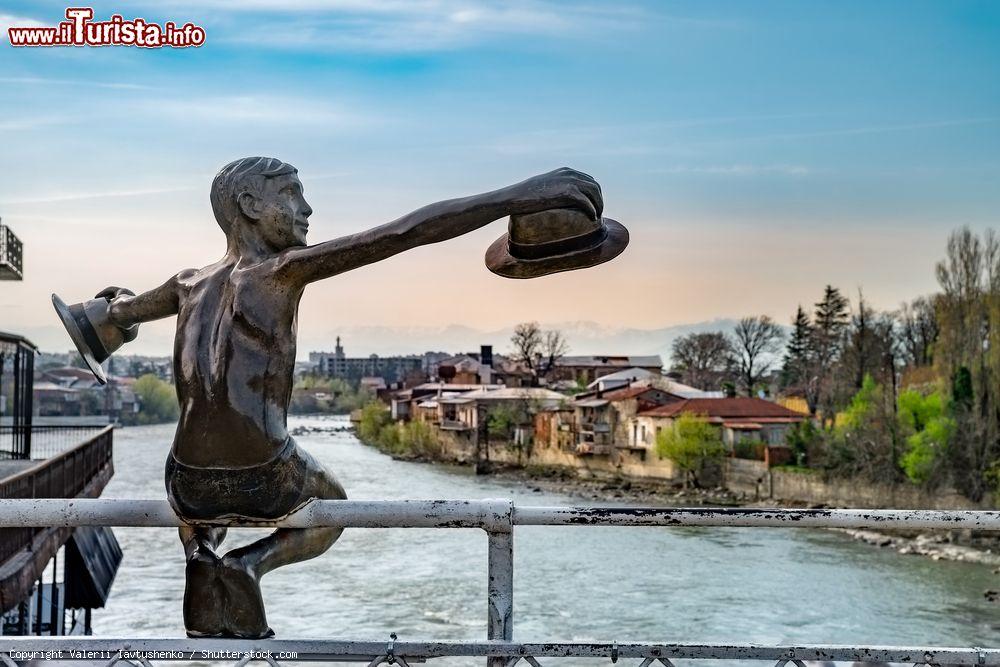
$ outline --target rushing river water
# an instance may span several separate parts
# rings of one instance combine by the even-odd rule
[[[985,589],[999,587],[1000,578],[984,566],[900,555],[856,542],[841,534],[811,529],[545,527],[518,527],[515,531],[515,639],[521,641],[579,640],[1000,646],[1000,608],[983,599]],[[402,639],[485,639],[486,605],[486,538],[482,530],[351,529],[321,558],[273,571],[262,580],[269,621],[280,638],[329,637],[384,640],[393,631]],[[306,435],[297,441],[335,472],[353,499],[511,498],[525,504],[581,504],[571,496],[537,493],[513,481],[474,476],[464,469],[396,461],[360,444],[349,432]],[[173,529],[116,528],[125,555],[106,609],[94,612],[95,633],[116,636],[182,636],[183,552]],[[163,470],[174,426],[122,428],[115,433],[115,475],[103,496],[164,499]],[[247,529],[231,531],[225,545],[247,542],[261,532]],[[293,418],[291,424],[332,424],[331,419]],[[549,660],[558,665],[591,665],[593,661]],[[472,664],[468,659],[433,664]]]

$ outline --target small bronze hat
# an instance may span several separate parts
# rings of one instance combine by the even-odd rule
[[[616,221],[608,218],[595,220],[582,211],[574,209],[553,209],[541,212],[510,217],[508,232],[491,244],[486,253],[485,262],[490,271],[501,276],[520,279],[537,277],[554,273],[590,267],[609,261],[621,253],[628,244],[629,234],[626,228]]]
[[[91,371],[102,385],[107,383],[107,377],[101,365],[110,355],[124,344],[135,339],[138,331],[138,324],[123,330],[110,321],[108,298],[99,297],[82,303],[66,305],[56,294],[52,294],[52,303],[77,349]],[[133,294],[127,290],[121,290],[125,293]]]

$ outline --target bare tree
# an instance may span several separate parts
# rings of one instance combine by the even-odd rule
[[[526,365],[533,374],[536,372],[536,366],[541,349],[543,337],[541,328],[537,322],[525,322],[515,326],[511,341],[513,349],[513,357],[518,361]]]
[[[841,359],[842,383],[851,395],[861,388],[867,375],[871,375],[878,382],[892,381],[895,372],[894,361],[898,355],[896,349],[896,321],[893,313],[878,313],[872,309],[859,289],[857,308],[853,314],[845,335]]]
[[[770,370],[780,351],[780,346],[784,337],[781,328],[768,316],[743,317],[735,327],[733,334],[733,345],[740,382],[748,396],[753,396],[755,387]]]
[[[703,390],[718,389],[731,373],[733,366],[733,351],[730,342],[723,332],[703,332],[689,334],[675,339],[672,346],[672,370],[680,375],[682,382]]]
[[[899,324],[898,335],[904,363],[911,366],[929,366],[933,361],[933,347],[937,341],[939,330],[937,316],[935,310],[935,299],[927,297],[920,297],[907,304],[903,304],[898,312],[897,317]]]
[[[548,377],[558,360],[565,355],[569,350],[569,346],[563,334],[557,330],[549,330],[544,332],[543,342],[538,367],[538,372],[541,377]]]
[[[551,373],[559,359],[569,351],[569,346],[563,334],[557,330],[542,330],[538,322],[527,322],[516,325],[511,340],[514,359],[526,365],[536,379],[546,377]]]

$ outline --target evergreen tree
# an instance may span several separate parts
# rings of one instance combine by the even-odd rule
[[[792,331],[786,349],[782,371],[782,378],[784,386],[801,386],[807,381],[809,369],[812,331],[812,324],[806,311],[799,305],[792,323]]]
[[[832,403],[832,383],[834,366],[839,359],[842,352],[844,333],[849,323],[849,302],[837,288],[827,284],[822,300],[816,303],[810,340],[810,348],[814,371],[809,379],[806,396],[810,412],[814,416],[822,403],[824,410],[824,422],[828,419],[832,422],[835,407]]]

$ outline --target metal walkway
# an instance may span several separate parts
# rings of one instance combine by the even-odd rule
[[[579,642],[513,643],[513,527],[525,525],[566,526],[840,528],[970,529],[1000,531],[1000,511],[711,509],[516,506],[509,500],[390,501],[314,500],[280,520],[265,522],[196,522],[200,525],[276,527],[415,528],[477,528],[488,532],[487,641],[477,642],[399,641],[394,636],[384,641],[266,639],[262,640],[101,638],[89,637],[0,637],[0,662],[7,664],[46,656],[66,660],[83,659],[111,665],[123,662],[144,666],[160,660],[226,660],[240,666],[258,660],[274,665],[287,661],[338,661],[402,665],[450,656],[486,659],[489,667],[554,664],[567,657],[607,658],[610,662],[643,666],[674,664],[673,660],[773,661],[777,667],[815,662],[903,663],[917,665],[1000,665],[1000,649],[975,647],[791,646],[723,644]],[[184,525],[165,501],[92,499],[35,499],[27,500],[0,500],[0,528],[55,526],[173,527]]]

